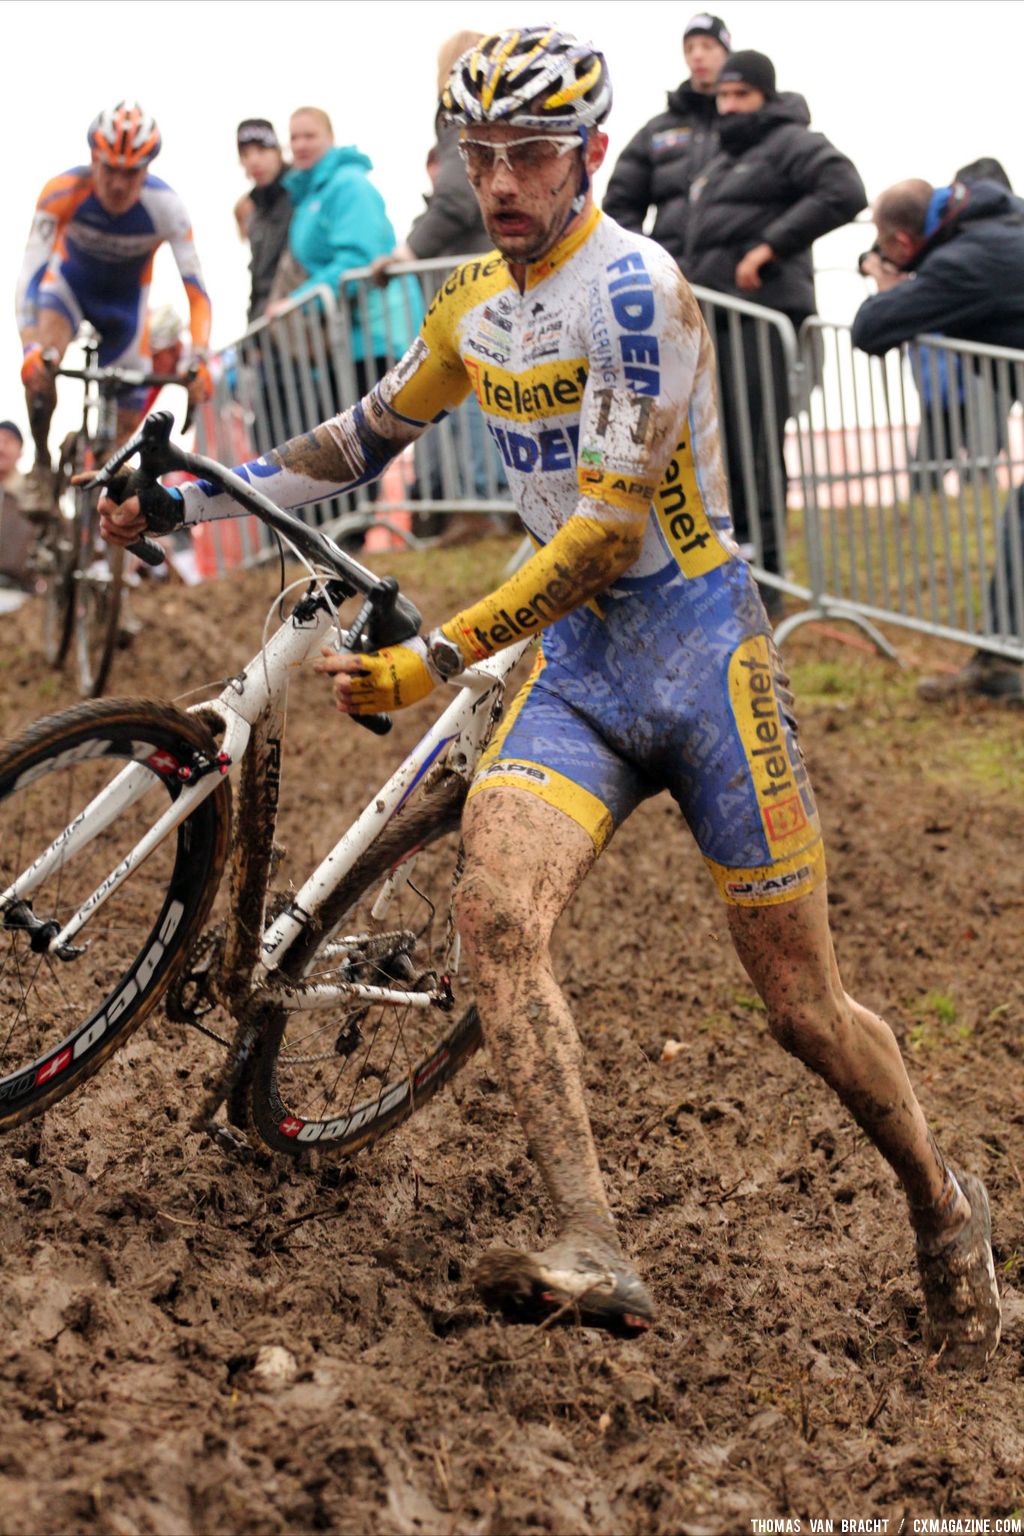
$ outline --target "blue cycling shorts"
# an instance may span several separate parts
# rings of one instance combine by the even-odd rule
[[[511,786],[528,792],[570,817],[589,834],[599,851],[640,801],[667,788],[678,804],[724,900],[742,906],[774,905],[802,897],[825,879],[824,855],[814,798],[797,740],[791,695],[757,590],[745,562],[733,559],[700,579],[669,574],[622,584],[547,629],[537,661],[481,761],[469,796]]]

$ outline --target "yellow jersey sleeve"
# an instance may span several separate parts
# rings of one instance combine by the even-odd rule
[[[381,393],[385,404],[401,419],[420,424],[433,422],[462,403],[472,390],[460,343],[461,323],[468,312],[508,285],[511,281],[505,261],[496,253],[464,263],[454,270],[438,290],[421,325],[420,334],[398,366],[388,375]]]

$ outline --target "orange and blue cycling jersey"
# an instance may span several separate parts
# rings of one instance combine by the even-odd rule
[[[534,794],[581,825],[599,850],[638,801],[666,787],[676,799],[725,900],[739,904],[771,904],[803,895],[824,879],[824,860],[814,799],[796,740],[792,704],[753,578],[733,539],[719,435],[712,346],[691,291],[667,252],[595,211],[528,269],[522,292],[498,253],[465,263],[444,282],[412,347],[369,396],[325,425],[344,462],[362,470],[349,484],[372,478],[403,444],[475,392],[535,553],[511,578],[442,626],[470,663],[530,634],[541,638],[537,665],[478,768],[471,796],[512,788]],[[303,473],[300,446],[242,468],[279,505],[296,506],[334,492]],[[230,512],[228,500],[200,485],[183,491],[190,521]]]
[[[145,367],[147,299],[155,252],[163,242],[169,243],[188,297],[193,348],[201,352],[209,345],[210,306],[195,248],[189,217],[179,196],[155,175],[147,174],[139,200],[123,214],[109,214],[95,196],[90,168],[78,167],[51,179],[44,187],[36,207],[17,288],[16,304],[19,329],[35,324],[40,310],[53,310],[63,315],[75,333],[84,319],[94,326],[101,338],[99,359],[102,364]]]

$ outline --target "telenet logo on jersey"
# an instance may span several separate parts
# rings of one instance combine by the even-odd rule
[[[482,363],[471,355],[464,355],[463,360],[479,403],[486,413],[525,422],[530,422],[560,415],[579,414],[589,372],[585,359],[562,359],[537,365],[520,374],[511,373],[492,363]]]

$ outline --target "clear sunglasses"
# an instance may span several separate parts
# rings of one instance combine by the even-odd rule
[[[499,163],[514,174],[539,170],[580,146],[580,139],[576,136],[538,134],[503,143],[464,138],[459,141],[459,153],[470,175],[479,177],[492,171]]]

